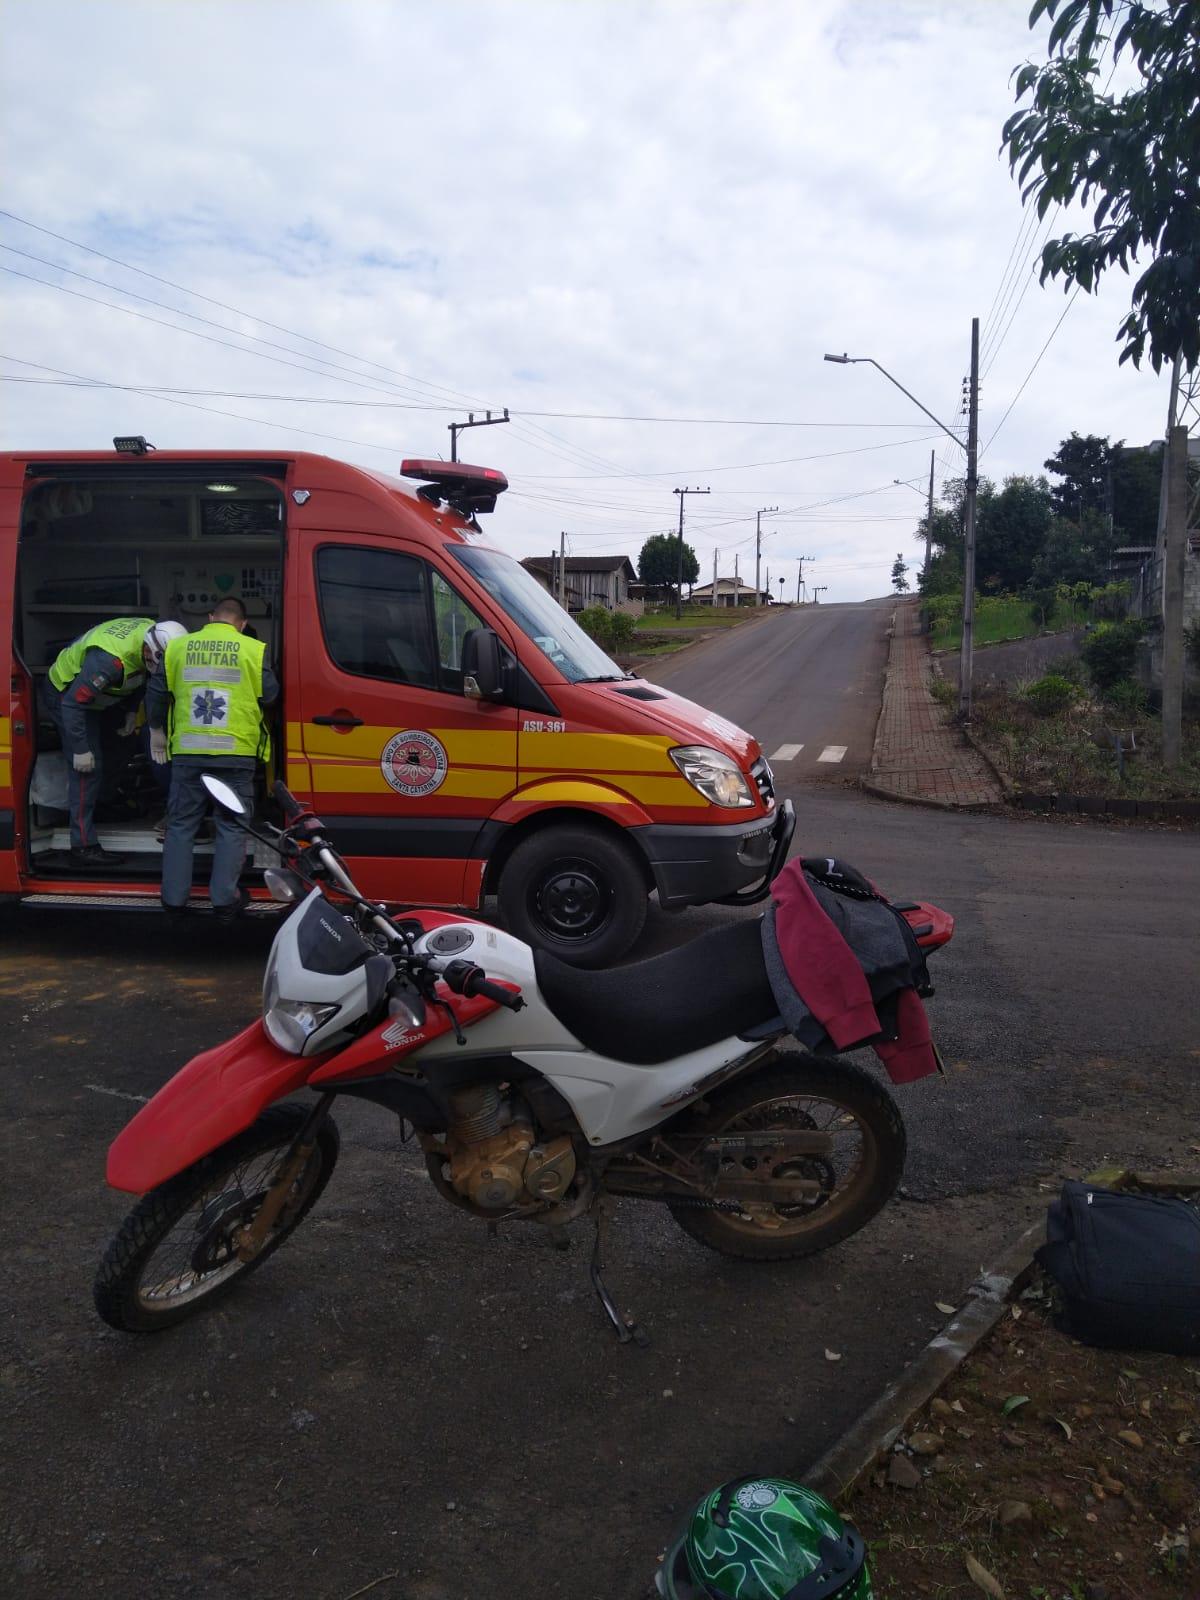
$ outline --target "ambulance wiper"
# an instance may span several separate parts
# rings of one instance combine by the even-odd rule
[[[574,681],[581,683],[597,683],[615,681],[621,681],[631,676],[631,674],[626,672],[620,672],[614,674],[600,675],[585,677]]]

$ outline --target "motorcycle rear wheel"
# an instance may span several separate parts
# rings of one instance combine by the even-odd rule
[[[112,1327],[133,1333],[163,1330],[206,1307],[261,1265],[295,1230],[322,1193],[337,1160],[340,1142],[335,1124],[329,1118],[321,1125],[312,1155],[293,1186],[285,1206],[258,1254],[251,1261],[241,1262],[232,1247],[232,1233],[251,1220],[309,1113],[302,1105],[272,1107],[248,1129],[162,1185],[143,1196],[115,1235],[101,1262],[93,1292],[97,1313]]]
[[[768,1065],[709,1097],[704,1110],[687,1122],[685,1132],[711,1135],[812,1128],[832,1134],[835,1159],[807,1158],[793,1164],[799,1176],[819,1182],[819,1194],[792,1205],[746,1204],[739,1213],[668,1201],[675,1220],[694,1239],[724,1256],[759,1261],[797,1259],[831,1247],[858,1231],[880,1211],[900,1183],[906,1154],[906,1135],[899,1109],[887,1088],[867,1071],[846,1062],[824,1062],[812,1057],[779,1054]],[[720,1178],[713,1199],[721,1201]],[[769,1176],[787,1178],[782,1169]]]

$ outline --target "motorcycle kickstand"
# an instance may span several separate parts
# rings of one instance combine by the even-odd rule
[[[637,1323],[622,1317],[603,1278],[605,1250],[610,1219],[610,1199],[602,1194],[597,1200],[593,1209],[593,1218],[595,1225],[595,1239],[590,1267],[590,1276],[593,1287],[622,1344],[635,1343],[642,1349],[650,1344],[649,1335]]]

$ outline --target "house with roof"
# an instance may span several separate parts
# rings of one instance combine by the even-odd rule
[[[754,586],[743,582],[740,578],[718,577],[716,584],[716,605],[726,607],[756,605],[756,591]],[[713,604],[714,585],[710,583],[692,588],[690,602],[701,604]],[[767,604],[773,603],[769,590],[758,591],[758,603]]]
[[[630,559],[623,555],[567,556],[525,557],[520,564],[571,613],[595,606],[640,616],[644,601],[631,595],[630,589],[637,579],[636,569]],[[559,595],[560,582],[565,592]]]

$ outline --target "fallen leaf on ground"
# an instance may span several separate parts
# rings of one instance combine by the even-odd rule
[[[841,1352],[836,1352],[826,1347],[824,1354],[827,1361],[834,1362],[840,1361],[842,1358]]]
[[[1073,1431],[1067,1422],[1060,1418],[1054,1418],[1055,1423],[1062,1429],[1068,1441],[1072,1439],[1073,1435]]]
[[[941,1313],[947,1315],[952,1315],[956,1308],[952,1305],[940,1301],[935,1303],[935,1308]]]
[[[1004,1600],[1003,1591],[997,1579],[969,1553],[965,1557],[966,1570],[973,1583],[993,1600]]]
[[[1013,1305],[1011,1308],[1011,1313],[1013,1321],[1019,1321],[1023,1313],[1019,1306]]]
[[[1018,1409],[1029,1403],[1029,1396],[1025,1395],[1014,1395],[1009,1397],[1004,1401],[1002,1414],[1006,1416],[1010,1415]]]

